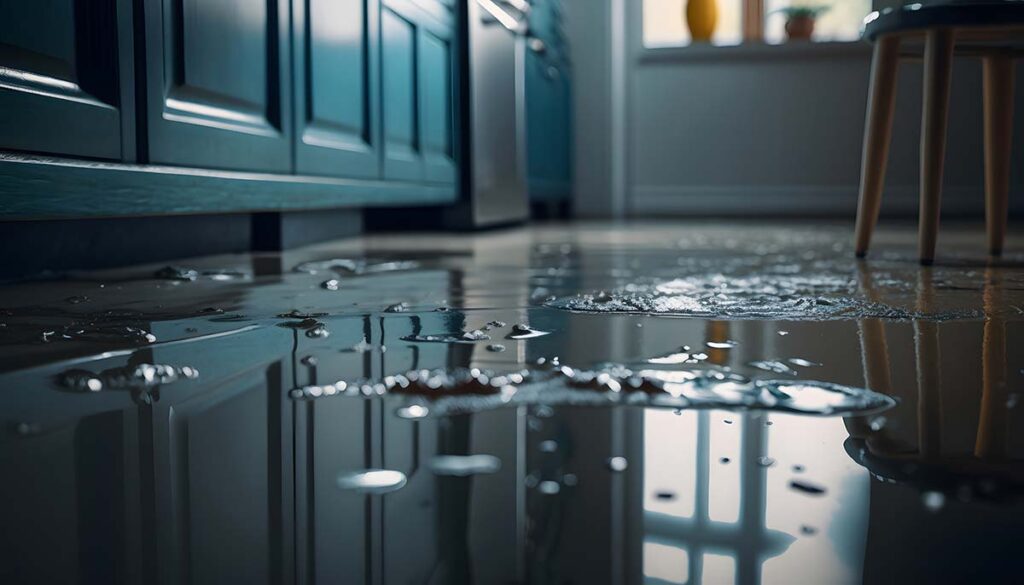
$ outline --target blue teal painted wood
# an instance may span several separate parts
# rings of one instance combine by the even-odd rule
[[[418,122],[419,108],[417,101],[416,48],[416,25],[389,8],[383,8],[381,14],[382,56],[382,85],[384,144],[384,176],[390,179],[421,180],[423,176]]]
[[[424,166],[424,180],[431,182],[452,183],[455,179],[454,144],[454,89],[452,75],[453,54],[451,37],[436,34],[432,30],[420,29],[418,53],[420,57],[418,80],[421,116],[419,118]]]
[[[381,10],[381,35],[382,53],[381,64],[384,149],[384,178],[448,184],[455,182],[454,127],[455,95],[453,73],[454,59],[452,21],[449,10],[443,5],[427,0],[384,0]]]
[[[0,219],[31,219],[254,211],[279,211],[328,208],[416,205],[440,205],[455,202],[457,194],[454,184],[424,184],[415,182],[368,180],[179,168],[166,166],[108,164],[69,160],[42,159],[0,154]]]
[[[134,150],[134,129],[132,125],[133,93],[131,34],[131,2],[126,0],[40,0],[30,2],[0,1],[0,148],[118,160]]]
[[[530,34],[540,41],[539,50],[528,50],[525,65],[527,136],[527,165],[528,187],[531,201],[564,200],[570,198],[572,187],[572,147],[571,70],[568,64],[568,51],[562,31],[560,6],[556,0],[537,0],[530,14]]]
[[[293,0],[295,148],[296,173],[347,177],[376,178],[380,176],[379,5],[378,0]]]
[[[146,126],[148,162],[198,167],[291,173],[291,55],[289,51],[289,2],[285,0],[156,0],[143,3],[147,81]]]

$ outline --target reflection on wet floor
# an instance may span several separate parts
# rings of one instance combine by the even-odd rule
[[[574,583],[677,583],[1016,582],[1024,567],[1015,546],[1024,523],[1024,434],[1018,401],[1024,382],[1024,257],[1010,255],[994,264],[965,254],[919,269],[911,230],[880,233],[887,254],[868,262],[854,262],[846,227],[656,224],[639,226],[561,226],[474,236],[367,237],[279,255],[236,256],[8,284],[0,289],[0,500],[3,512],[1,582]],[[944,249],[978,250],[981,234],[951,231]]]

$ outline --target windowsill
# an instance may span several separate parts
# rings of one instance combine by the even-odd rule
[[[656,63],[682,61],[754,60],[786,60],[811,58],[858,57],[871,55],[871,47],[869,43],[861,41],[837,42],[798,42],[780,44],[750,43],[727,46],[718,46],[707,44],[697,44],[681,46],[642,48],[637,59],[638,63]]]

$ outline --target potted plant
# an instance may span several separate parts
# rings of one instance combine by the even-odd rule
[[[810,40],[813,33],[817,17],[828,10],[829,6],[796,5],[783,8],[776,11],[786,16],[785,30],[789,40]]]

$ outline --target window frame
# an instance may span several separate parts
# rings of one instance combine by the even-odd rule
[[[824,58],[870,54],[871,45],[863,40],[831,40],[807,42],[789,42],[774,44],[765,42],[763,38],[765,25],[765,0],[741,0],[741,21],[742,43],[735,45],[714,45],[702,43],[681,45],[648,47],[644,44],[643,15],[645,0],[624,0],[630,8],[628,16],[631,51],[634,61],[645,63],[659,63],[676,61],[735,60],[765,59]]]

